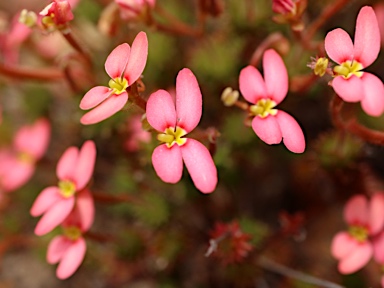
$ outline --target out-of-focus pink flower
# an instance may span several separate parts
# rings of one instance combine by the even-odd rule
[[[374,6],[374,9],[377,19],[380,31],[381,39],[381,45],[384,45],[384,4],[382,3],[381,3]]]
[[[41,159],[48,147],[50,136],[50,123],[45,119],[39,119],[32,125],[23,127],[18,130],[14,138],[12,149],[5,149],[0,152],[0,185],[1,189],[8,192],[16,190],[27,182],[32,176],[35,169],[35,165],[38,160]]]
[[[354,44],[347,32],[339,28],[333,30],[326,35],[325,42],[325,49],[329,57],[339,65],[334,67],[334,71],[335,77],[332,82],[332,86],[337,94],[346,102],[361,102],[362,109],[368,114],[372,116],[378,116],[382,114],[384,110],[384,86],[381,80],[376,76],[370,73],[361,71],[365,68],[372,64],[377,57],[380,50],[380,32],[379,27],[375,13],[372,7],[364,6],[360,11],[357,18],[355,32]]]
[[[69,21],[73,20],[74,16],[71,10],[71,6],[69,1],[64,0],[55,0],[48,5],[38,14],[42,16],[41,22],[44,28],[48,31],[53,31],[57,29],[65,31],[67,29],[67,25]]]
[[[81,118],[80,122],[85,125],[97,123],[108,118],[121,110],[128,100],[128,94],[126,89],[136,81],[141,75],[145,67],[148,53],[148,40],[145,32],[140,32],[133,41],[132,48],[126,43],[117,46],[109,55],[105,63],[105,67],[107,74],[112,78],[109,82],[109,87],[101,86],[94,87],[85,94],[80,104],[80,108],[84,110],[94,109],[87,113]]]
[[[138,18],[144,14],[147,10],[148,9],[153,9],[155,5],[156,1],[157,0],[115,0],[115,1],[118,5],[120,8],[120,14],[122,19],[126,20],[130,20]]]
[[[19,52],[21,44],[28,38],[31,33],[31,29],[25,25],[19,22],[20,12],[14,16],[9,29],[0,35],[1,39],[0,44],[0,53],[2,57],[4,64],[9,65],[13,65],[18,64],[19,60]]]
[[[140,115],[136,115],[128,119],[127,123],[129,136],[125,143],[125,148],[130,152],[134,152],[139,150],[140,146],[140,144],[145,143],[149,143],[151,139],[151,133],[147,131],[144,130],[142,126],[142,118]]]
[[[262,140],[268,144],[277,144],[282,141],[289,150],[295,153],[302,153],[305,149],[305,141],[303,133],[297,121],[291,116],[285,112],[274,108],[274,107],[284,100],[288,91],[288,76],[286,68],[282,59],[276,51],[270,49],[264,52],[263,59],[264,79],[256,68],[252,66],[248,66],[241,70],[239,80],[239,87],[241,92],[246,100],[254,105],[250,106],[250,112],[252,116],[255,116],[252,121],[252,127],[257,136]]]
[[[333,239],[331,247],[331,253],[339,261],[338,268],[339,272],[343,274],[350,274],[360,269],[365,266],[373,255],[373,247],[371,238],[376,235],[382,230],[384,223],[384,194],[380,193],[375,193],[369,202],[364,195],[357,195],[351,198],[346,204],[344,211],[344,216],[345,220],[349,226],[348,232],[345,231],[337,233]]]
[[[88,231],[92,224],[94,219],[94,204],[92,196],[88,189],[84,189],[77,194],[75,207],[61,225],[64,231],[63,235],[56,236],[51,241],[48,247],[47,256],[47,262],[51,264],[59,263],[56,272],[57,277],[60,279],[65,279],[71,276],[76,271],[83,261],[86,251],[86,243],[83,234]]]
[[[152,155],[152,163],[157,174],[164,182],[171,183],[176,183],[181,179],[183,168],[183,160],[197,189],[204,193],[208,193],[213,192],[217,184],[217,171],[212,158],[207,148],[198,141],[190,138],[185,138],[185,135],[193,130],[198,124],[200,120],[202,112],[202,95],[196,78],[190,70],[186,68],[179,72],[176,81],[176,101],[174,102],[170,94],[164,90],[160,90],[150,95],[147,104],[147,119],[150,125],[155,129],[162,133],[158,135],[157,139],[164,143],[156,148]]]
[[[57,164],[56,173],[59,179],[58,186],[51,186],[44,189],[39,195],[35,201],[30,211],[31,215],[35,217],[44,214],[37,224],[35,230],[35,234],[40,236],[50,232],[53,229],[64,221],[72,210],[75,203],[75,193],[84,189],[92,176],[96,157],[96,148],[94,142],[89,140],[85,142],[80,150],[73,146],[67,149],[62,156]]]

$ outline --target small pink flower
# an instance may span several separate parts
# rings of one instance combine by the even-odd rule
[[[109,87],[99,86],[93,88],[86,93],[80,103],[80,108],[84,110],[93,109],[82,117],[80,122],[85,125],[97,123],[111,116],[122,109],[128,100],[128,94],[126,89],[136,81],[141,75],[146,64],[148,49],[148,42],[146,33],[140,32],[133,41],[132,48],[126,43],[119,45],[111,52],[106,61],[105,66],[106,72],[112,78],[109,82]]]
[[[139,17],[149,8],[153,9],[155,5],[156,1],[157,0],[115,0],[116,4],[117,3],[120,8],[120,14],[122,19],[129,20],[135,19]]]
[[[338,269],[340,273],[345,274],[353,273],[365,266],[373,255],[373,246],[370,237],[372,237],[379,233],[382,229],[384,224],[384,195],[381,193],[376,193],[371,197],[371,201],[369,203],[364,195],[357,195],[351,198],[346,204],[344,211],[344,217],[349,226],[348,232],[345,231],[337,233],[333,239],[331,247],[331,252],[334,257],[339,260]]]
[[[365,68],[372,64],[377,57],[380,50],[380,32],[376,16],[372,7],[366,6],[360,10],[357,18],[355,32],[354,44],[347,32],[339,28],[333,30],[326,35],[325,42],[325,49],[329,57],[339,65],[334,67],[335,77],[332,82],[332,86],[337,94],[346,102],[361,102],[362,109],[368,114],[372,116],[378,116],[382,114],[384,110],[384,87],[382,81],[376,76],[370,73],[361,71]]]
[[[272,3],[272,8],[273,12],[280,14],[283,14],[294,13],[296,9],[296,5],[294,1],[290,0],[273,0]]]
[[[149,143],[151,139],[151,133],[143,129],[142,120],[140,115],[136,115],[130,118],[129,118],[127,122],[129,137],[125,142],[125,147],[127,151],[131,152],[135,152],[139,150],[142,143]]]
[[[41,236],[49,232],[65,220],[73,208],[75,203],[75,193],[83,190],[89,181],[93,173],[96,155],[96,148],[93,141],[86,141],[79,152],[78,148],[72,146],[66,150],[60,159],[57,165],[56,173],[59,179],[58,187],[52,186],[45,188],[39,195],[35,201],[30,211],[31,215],[35,217],[44,214],[37,224],[35,230],[35,234]]]
[[[48,246],[47,257],[47,262],[51,264],[59,263],[56,274],[59,279],[65,279],[71,276],[76,271],[83,261],[86,251],[86,243],[83,234],[88,231],[92,224],[94,219],[94,202],[91,193],[86,189],[84,189],[77,194],[76,205],[72,211],[61,225],[64,231],[64,235],[60,235],[53,238]]]
[[[197,189],[204,193],[208,193],[213,192],[217,184],[217,171],[212,158],[207,148],[199,142],[193,139],[185,138],[185,135],[193,130],[198,124],[200,120],[202,112],[202,95],[196,78],[190,70],[186,68],[179,72],[176,81],[176,101],[174,102],[170,94],[164,90],[160,90],[150,95],[147,104],[147,120],[152,127],[162,133],[158,135],[158,140],[164,143],[156,148],[152,155],[152,163],[157,174],[164,182],[171,183],[176,183],[181,179],[183,168],[183,160]]]
[[[45,119],[39,119],[32,125],[28,126],[24,126],[18,130],[14,138],[12,149],[5,149],[0,152],[0,183],[1,189],[8,192],[16,190],[27,182],[33,175],[35,168],[36,162],[42,158],[48,146],[50,137],[50,123]]]
[[[67,25],[69,21],[73,20],[74,16],[71,10],[71,6],[69,2],[65,0],[55,0],[48,5],[38,14],[42,16],[41,22],[44,28],[49,31],[53,31],[57,29],[67,29]]]
[[[284,100],[288,91],[288,76],[286,68],[282,59],[272,48],[264,52],[263,59],[264,79],[256,68],[252,66],[248,66],[241,70],[239,80],[239,87],[241,92],[246,100],[254,105],[250,106],[250,113],[254,117],[252,121],[252,127],[257,136],[262,140],[268,144],[278,144],[283,140],[286,147],[291,151],[295,153],[302,153],[305,149],[305,141],[303,133],[299,125],[294,118],[285,112],[274,108],[274,107]]]

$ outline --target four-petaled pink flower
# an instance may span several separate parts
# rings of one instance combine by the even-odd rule
[[[384,110],[384,87],[382,82],[379,78],[372,74],[361,70],[372,64],[377,57],[380,50],[380,33],[378,24],[374,10],[368,6],[364,6],[360,11],[357,18],[355,32],[354,44],[347,32],[339,28],[333,30],[326,35],[325,42],[325,49],[329,57],[339,65],[334,67],[335,77],[332,82],[332,86],[337,94],[346,102],[361,102],[362,109],[368,114],[372,116],[378,116],[382,114]]]
[[[215,189],[217,182],[217,171],[212,158],[207,148],[198,141],[190,138],[185,138],[185,135],[193,130],[198,124],[200,120],[202,112],[202,95],[196,78],[190,70],[186,68],[179,72],[176,81],[176,99],[174,103],[171,96],[166,90],[160,90],[150,95],[147,104],[147,119],[150,125],[155,129],[161,132],[157,138],[164,143],[156,148],[152,155],[152,163],[157,174],[164,182],[171,183],[176,183],[181,179],[183,168],[183,160],[197,189],[204,193],[210,193]]]
[[[254,117],[252,121],[252,127],[257,136],[262,140],[268,144],[277,144],[282,141],[289,150],[295,153],[302,153],[305,149],[305,141],[303,133],[300,127],[294,118],[285,112],[274,108],[274,107],[284,100],[288,91],[288,76],[286,68],[282,59],[274,50],[270,49],[264,52],[263,59],[264,79],[256,68],[252,66],[248,66],[241,70],[239,80],[239,87],[242,94],[247,101],[254,104],[250,108],[250,113]]]
[[[54,0],[42,10],[42,11],[38,14],[42,16],[41,21],[43,27],[49,31],[53,31],[57,29],[63,30],[65,32],[67,28],[67,25],[69,21],[73,20],[74,16],[71,10],[71,6],[69,1],[63,0]]]
[[[61,225],[64,233],[53,238],[48,246],[47,257],[47,262],[51,264],[59,263],[56,272],[57,277],[60,279],[65,279],[71,276],[78,268],[81,264],[84,258],[86,250],[86,243],[83,234],[89,230],[94,220],[94,204],[92,196],[88,189],[84,189],[77,194],[76,204],[74,208]]]
[[[93,173],[96,155],[96,148],[94,142],[89,140],[84,143],[80,151],[78,148],[72,146],[66,150],[60,159],[57,165],[56,173],[59,179],[58,187],[54,186],[47,187],[39,194],[32,207],[30,212],[32,216],[36,217],[44,214],[37,224],[35,230],[35,234],[40,236],[50,232],[53,229],[64,221],[72,210],[75,204],[75,194],[85,188]]]
[[[331,246],[331,252],[334,257],[339,260],[338,269],[340,273],[345,274],[353,273],[366,265],[373,255],[373,246],[371,238],[379,233],[383,229],[384,221],[384,194],[380,193],[374,193],[369,203],[365,196],[361,195],[357,195],[351,198],[346,204],[344,211],[344,217],[349,226],[348,232],[345,231],[337,233],[333,239]]]
[[[81,123],[87,125],[99,122],[111,116],[123,108],[128,100],[128,94],[126,89],[136,81],[141,75],[146,64],[148,49],[148,42],[146,33],[140,32],[136,37],[132,44],[132,48],[126,43],[119,45],[111,52],[106,61],[105,66],[106,72],[112,78],[109,82],[109,87],[99,86],[93,88],[85,94],[80,104],[80,108],[84,110],[93,109],[81,118]]]
[[[118,5],[120,8],[120,14],[122,19],[129,20],[135,19],[139,17],[144,13],[145,13],[148,8],[153,9],[155,5],[156,1],[157,0],[115,0],[115,1]]]
[[[21,127],[16,133],[13,142],[12,149],[5,149],[0,151],[0,189],[6,192],[14,191],[26,183],[32,176],[35,170],[36,162],[42,158],[48,146],[50,137],[50,123],[45,119],[39,119],[34,124]]]

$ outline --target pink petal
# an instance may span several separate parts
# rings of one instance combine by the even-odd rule
[[[346,222],[350,225],[367,225],[368,223],[369,215],[368,206],[368,202],[366,197],[362,195],[356,195],[349,199],[344,208],[344,218]]]
[[[269,97],[271,98],[278,104],[286,97],[288,90],[288,75],[286,67],[280,55],[273,49],[270,49],[264,52],[263,61],[264,77]]]
[[[175,105],[170,94],[164,90],[159,90],[151,94],[147,102],[146,109],[146,113],[147,119],[150,125],[155,129],[159,131],[164,132],[166,128],[172,127],[176,127],[176,116]]]
[[[216,187],[218,180],[217,174],[217,170],[212,158],[207,148],[202,144],[200,142],[193,139],[187,139],[187,141],[184,145],[180,147],[183,159],[189,173],[197,189],[204,193],[210,193],[214,191]]]
[[[364,95],[364,89],[362,81],[362,79],[354,75],[353,75],[348,79],[346,79],[342,76],[338,76],[334,78],[332,82],[332,86],[338,96],[340,96],[344,101],[349,102],[357,102],[363,99]]]
[[[373,63],[377,57],[379,53],[380,49],[380,32],[378,22],[374,11],[372,7],[368,6],[364,6],[360,11],[357,18],[356,25],[354,44],[354,51],[355,59],[361,63],[366,67]]]
[[[88,140],[84,143],[79,153],[78,159],[76,167],[72,167],[75,171],[74,178],[76,185],[76,190],[78,191],[82,190],[89,181],[93,173],[96,157],[96,147],[93,141]]]
[[[127,66],[128,60],[130,56],[130,47],[127,43],[123,43],[115,48],[109,55],[106,60],[105,65],[105,69],[108,75],[113,79],[120,77],[122,77],[125,70]]]
[[[86,243],[84,238],[80,238],[73,243],[67,250],[63,256],[59,264],[56,272],[56,276],[61,280],[65,279],[69,277],[78,269],[82,262],[84,258],[86,251]]]
[[[9,192],[13,191],[19,188],[28,182],[32,176],[35,170],[35,164],[27,162],[23,162],[15,158],[14,161],[8,163],[7,169],[2,177],[1,182],[2,187],[4,191]]]
[[[73,196],[69,198],[63,198],[57,202],[48,210],[44,214],[37,224],[34,231],[36,235],[41,236],[47,234],[64,221],[70,213],[73,208],[75,203],[75,199]]]
[[[354,47],[351,39],[348,33],[342,29],[338,28],[328,32],[325,38],[325,49],[329,57],[334,61],[339,64],[348,60],[352,60],[354,56]]]
[[[79,107],[84,110],[88,110],[95,107],[110,96],[112,92],[110,88],[102,86],[98,86],[91,89],[85,94],[80,103]]]
[[[251,66],[247,66],[241,70],[239,78],[239,87],[240,91],[245,99],[249,102],[255,104],[257,103],[257,101],[268,96],[267,93],[267,89],[264,80],[259,71],[255,67]]]
[[[183,169],[182,156],[180,149],[180,147],[176,144],[169,148],[164,144],[163,144],[155,148],[152,155],[152,160],[153,166],[157,174],[162,181],[173,184],[178,182],[181,178]]]
[[[373,249],[374,257],[375,261],[382,265],[384,264],[384,232],[381,232],[378,236],[374,238],[373,243]]]
[[[78,148],[71,146],[64,152],[59,161],[57,165],[56,172],[57,175],[60,180],[73,180],[74,172],[74,167],[76,166],[79,152]]]
[[[348,255],[344,258],[340,260],[338,267],[339,272],[343,274],[348,274],[353,273],[365,266],[368,262],[372,256],[373,252],[373,250],[372,246],[370,242],[365,242],[361,243],[358,243],[356,248]]]
[[[380,116],[384,111],[384,87],[383,83],[379,78],[372,74],[365,71],[361,79],[363,85],[364,93],[364,97],[361,101],[361,105],[363,110],[369,115],[374,116]]]
[[[334,237],[331,244],[331,252],[332,256],[338,260],[339,260],[349,256],[356,248],[358,244],[358,243],[349,233],[345,232],[338,232]]]
[[[47,251],[46,259],[49,264],[54,264],[58,263],[71,245],[71,241],[63,235],[61,235],[54,237],[50,242]]]
[[[49,122],[45,119],[38,119],[33,125],[29,126],[25,126],[20,129],[17,133],[14,140],[14,145],[17,151],[27,153],[31,156],[36,160],[40,159],[44,154],[47,148],[49,143],[50,133],[50,126]]]
[[[94,219],[95,210],[94,203],[92,195],[88,189],[83,190],[77,194],[76,208],[79,214],[80,224],[82,233],[83,232],[85,232],[89,230],[93,223]]]
[[[283,142],[287,148],[289,150],[295,153],[303,153],[305,149],[305,140],[303,132],[301,128],[295,119],[290,115],[283,111],[279,110],[275,117],[279,125],[283,138]]]
[[[176,80],[176,106],[177,122],[177,126],[179,126],[188,132],[192,131],[198,124],[201,118],[202,110],[202,95],[196,78],[192,71],[184,67],[178,74]]]
[[[371,199],[369,207],[369,219],[368,217],[369,229],[370,235],[374,235],[381,231],[384,225],[384,194],[382,193],[375,193],[371,198]]]
[[[50,208],[57,202],[61,200],[62,200],[62,196],[60,195],[60,191],[58,187],[54,186],[50,186],[50,187],[45,188],[38,196],[34,202],[30,211],[30,214],[35,217],[42,215],[44,213]]]
[[[280,129],[279,124],[274,116],[269,116],[262,118],[258,116],[254,117],[254,118],[252,122],[252,127],[257,136],[263,141],[268,144],[277,144],[281,142],[282,138],[282,133]]]
[[[122,109],[128,100],[128,93],[124,92],[119,95],[112,95],[103,102],[98,106],[81,117],[80,121],[82,124],[87,125],[94,124],[102,121],[110,117]]]
[[[129,85],[132,85],[141,75],[145,67],[147,59],[148,53],[148,41],[147,36],[145,32],[140,32],[135,38],[132,44],[131,54],[130,55],[126,71],[125,72],[125,78],[127,78]]]

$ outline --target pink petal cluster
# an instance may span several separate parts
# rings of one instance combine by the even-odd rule
[[[156,3],[156,0],[115,0],[115,1],[118,5],[120,9],[120,14],[122,19],[127,20],[131,20],[135,19],[139,17],[145,13],[147,9],[153,9]]]
[[[251,115],[254,116],[252,123],[252,127],[257,136],[267,144],[277,144],[282,141],[289,150],[295,153],[302,153],[305,149],[305,141],[303,133],[299,125],[295,119],[287,113],[283,111],[273,108],[285,99],[288,89],[288,74],[283,60],[275,50],[269,49],[263,54],[263,61],[264,79],[256,68],[252,66],[248,66],[241,70],[239,80],[239,87],[242,94],[247,101],[253,104],[250,108]]]
[[[292,13],[295,11],[296,7],[295,1],[289,0],[273,0],[272,3],[272,8],[273,12],[280,14],[285,14]]]
[[[127,122],[129,137],[125,142],[125,149],[130,152],[135,152],[139,150],[140,149],[140,145],[144,143],[149,143],[151,139],[151,133],[147,131],[145,131],[142,127],[142,117],[139,115],[134,115],[136,116],[131,117]]]
[[[65,28],[69,21],[73,20],[74,16],[71,10],[71,6],[68,0],[55,0],[48,5],[38,14],[42,16],[41,22],[44,28],[49,31],[53,31],[59,29]]]
[[[97,123],[110,117],[122,109],[128,100],[128,94],[126,89],[135,82],[141,75],[145,67],[148,53],[148,40],[145,32],[140,32],[133,41],[132,48],[126,43],[117,46],[109,55],[105,63],[105,69],[107,73],[111,78],[109,82],[109,87],[101,86],[94,87],[85,94],[80,104],[80,108],[84,110],[92,109],[81,118],[80,122],[85,125]]]
[[[43,215],[35,227],[35,234],[41,236],[51,231],[65,220],[71,212],[75,205],[75,197],[77,193],[84,189],[92,176],[96,157],[96,148],[94,142],[89,140],[85,142],[80,150],[73,146],[67,149],[62,156],[57,164],[56,173],[59,179],[58,186],[51,186],[44,189],[39,195],[35,201],[30,211],[31,215],[35,217]]]
[[[380,50],[380,32],[378,22],[374,10],[369,6],[364,6],[360,11],[357,18],[355,32],[355,37],[353,43],[347,32],[339,28],[333,30],[326,35],[325,42],[325,49],[329,57],[339,65],[334,68],[335,77],[332,82],[332,86],[337,94],[346,102],[361,102],[362,109],[369,115],[374,116],[378,116],[382,114],[384,110],[384,86],[381,80],[376,76],[362,70],[371,65],[376,59]]]
[[[159,140],[164,143],[156,148],[152,155],[152,163],[157,174],[164,182],[171,183],[176,183],[182,178],[183,161],[197,189],[204,193],[208,193],[213,192],[217,184],[217,171],[212,158],[207,148],[198,141],[193,139],[183,137],[188,133],[192,131],[199,123],[202,113],[202,95],[196,78],[190,70],[186,68],[178,73],[176,81],[176,98],[174,103],[171,95],[166,90],[159,90],[149,96],[146,110],[148,123],[155,129],[161,132],[158,136]]]
[[[51,264],[59,263],[56,272],[57,277],[60,279],[65,279],[71,276],[76,271],[83,261],[86,251],[86,244],[83,234],[89,230],[94,220],[94,214],[95,210],[92,195],[88,189],[84,189],[78,193],[76,199],[76,204],[74,208],[61,225],[63,229],[64,233],[53,238],[48,246],[47,257],[47,262]]]
[[[349,226],[349,231],[343,231],[336,234],[333,239],[331,246],[331,252],[334,257],[339,260],[338,269],[340,273],[345,274],[353,273],[365,266],[374,254],[377,260],[384,260],[384,244],[382,236],[376,237],[379,233],[383,231],[384,223],[384,193],[374,193],[369,202],[364,195],[357,195],[351,198],[346,204],[344,211],[344,218]]]
[[[0,150],[0,190],[7,192],[14,191],[26,183],[33,175],[37,161],[42,158],[48,146],[50,137],[50,123],[45,119],[39,119],[34,124],[21,127],[15,134],[12,147]]]

